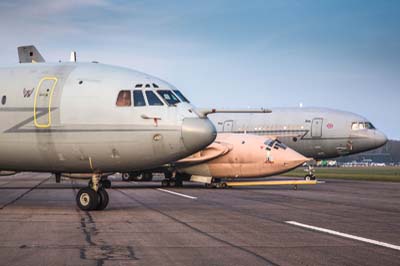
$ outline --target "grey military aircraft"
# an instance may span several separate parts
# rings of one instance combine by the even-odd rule
[[[209,117],[216,127],[218,132],[241,133],[253,134],[278,138],[281,141],[288,146],[306,157],[310,157],[316,160],[339,157],[340,156],[358,153],[374,149],[384,145],[387,141],[385,134],[375,128],[373,124],[367,119],[354,113],[337,110],[324,108],[273,108],[271,113],[265,114],[211,114]],[[306,178],[314,179],[313,170],[314,169],[310,168]]]
[[[111,185],[109,180],[105,179],[102,173],[120,171],[129,172],[151,168],[184,158],[204,148],[214,141],[216,134],[215,128],[205,115],[207,112],[200,113],[187,101],[181,101],[174,94],[181,95],[180,91],[165,81],[141,72],[97,63],[78,63],[74,62],[58,63],[47,63],[34,46],[18,47],[20,65],[0,67],[0,121],[0,169],[4,171],[25,171],[52,172],[59,176],[63,173],[93,173],[88,187],[80,189],[76,197],[77,205],[83,210],[100,210],[106,208],[109,198],[105,188]]]

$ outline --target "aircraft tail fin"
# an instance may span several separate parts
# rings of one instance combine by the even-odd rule
[[[19,61],[21,63],[41,63],[45,62],[44,58],[42,56],[36,48],[35,46],[31,45],[27,46],[22,46],[18,47],[18,51]]]

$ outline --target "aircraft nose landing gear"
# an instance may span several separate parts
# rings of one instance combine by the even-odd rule
[[[108,194],[105,189],[107,187],[111,187],[111,182],[107,179],[101,181],[101,174],[93,174],[92,178],[89,182],[89,186],[84,188],[80,189],[77,194],[76,199],[77,204],[80,209],[85,211],[98,210],[104,210],[107,206],[109,202],[109,198]]]
[[[308,181],[312,180],[316,180],[315,171],[314,167],[310,164],[308,164],[307,163],[306,168],[304,171],[308,173],[304,176],[304,180]]]

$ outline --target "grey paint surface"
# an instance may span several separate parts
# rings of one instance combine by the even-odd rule
[[[131,171],[150,168],[188,156],[211,143],[215,137],[215,129],[206,118],[199,118],[193,110],[192,104],[180,103],[176,106],[119,107],[115,105],[119,90],[133,90],[136,84],[156,84],[163,89],[173,89],[173,86],[159,79],[143,73],[128,69],[93,63],[69,63],[49,64],[41,63],[39,64],[22,64],[15,66],[0,68],[0,98],[6,97],[5,103],[0,106],[0,170],[70,172],[94,172]],[[192,123],[188,133],[184,128],[186,117],[197,121]],[[184,141],[191,144],[192,146],[185,145]],[[47,111],[50,103],[51,112]],[[48,127],[41,128],[51,122]],[[145,90],[154,90],[152,87]],[[36,123],[34,117],[36,111]]]
[[[12,177],[0,177],[0,263],[11,266],[19,265],[211,265],[398,265],[400,255],[398,251],[295,227],[283,222],[291,220],[399,245],[400,223],[398,199],[399,185],[392,183],[349,181],[337,180],[314,186],[300,186],[296,192],[289,187],[267,187],[231,189],[225,190],[205,189],[201,186],[190,184],[185,188],[169,190],[197,197],[196,201],[156,190],[158,183],[139,184],[133,187],[114,180],[115,187],[109,190],[111,200],[109,208],[102,212],[84,212],[76,208],[73,198],[78,188],[84,186],[87,182],[55,184],[53,179],[46,179],[51,175],[46,173],[40,174],[25,173]]]
[[[323,108],[273,108],[272,113],[262,114],[211,114],[209,117],[215,125],[218,132],[232,132],[253,134],[269,136],[275,136],[290,147],[305,156],[317,159],[333,158],[338,156],[357,153],[377,148],[383,145],[387,142],[386,136],[377,129],[352,130],[352,122],[369,122],[365,117],[352,113],[338,110]]]

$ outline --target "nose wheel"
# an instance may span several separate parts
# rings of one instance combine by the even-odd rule
[[[101,175],[94,174],[89,182],[88,187],[83,188],[79,190],[76,197],[76,201],[79,208],[84,211],[100,210],[104,210],[107,206],[109,202],[109,196],[105,188],[111,187],[111,182],[107,179],[101,181]]]
[[[316,180],[316,176],[314,175],[315,171],[315,169],[312,165],[308,164],[307,165],[305,171],[308,173],[304,176],[304,180],[308,181],[312,180]]]

